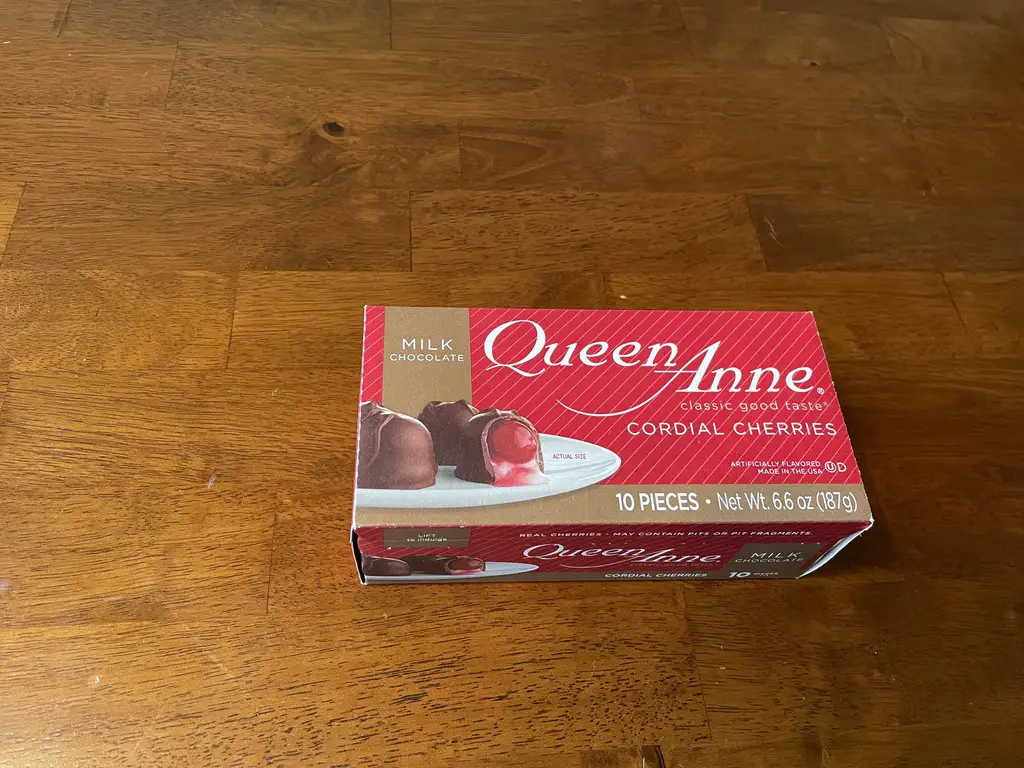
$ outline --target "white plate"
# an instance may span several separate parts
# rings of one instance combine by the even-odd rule
[[[586,442],[556,435],[542,434],[540,438],[548,482],[525,486],[502,487],[456,479],[453,466],[442,466],[439,470],[436,484],[428,488],[413,490],[371,489],[360,488],[356,490],[356,505],[361,506],[383,508],[449,508],[494,505],[537,499],[580,489],[610,477],[618,470],[621,460],[616,454],[605,448]]]
[[[503,562],[487,562],[485,571],[454,576],[431,574],[416,574],[408,576],[396,576],[390,577],[366,576],[367,582],[415,582],[460,580],[510,575],[528,572],[535,570],[539,567],[534,564]]]

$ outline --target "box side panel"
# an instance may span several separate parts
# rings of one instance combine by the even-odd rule
[[[362,560],[361,572],[368,583],[397,583],[427,581],[508,580],[631,580],[644,579],[795,578],[806,572],[809,565],[862,528],[864,523],[822,522],[786,524],[707,524],[682,526],[670,524],[438,527],[427,528],[395,527],[357,529],[354,543]],[[444,558],[470,558],[487,564],[470,573],[444,573]],[[424,555],[435,556],[430,570],[442,569],[440,574],[419,571]],[[399,561],[409,564],[408,574]]]

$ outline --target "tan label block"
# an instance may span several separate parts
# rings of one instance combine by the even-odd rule
[[[390,307],[385,310],[385,323],[382,404],[389,409],[416,417],[427,403],[433,400],[472,400],[471,368],[469,346],[469,309]]]

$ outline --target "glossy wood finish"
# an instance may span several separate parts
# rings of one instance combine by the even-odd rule
[[[1024,11],[1018,0],[478,0],[0,0],[0,766],[423,766],[427,768],[832,768],[1020,765],[1024,702],[1024,309]],[[348,551],[361,307],[363,303],[815,310],[878,520],[876,528],[811,579],[783,583],[479,585],[376,589],[358,587]]]

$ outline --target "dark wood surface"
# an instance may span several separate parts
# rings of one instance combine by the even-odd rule
[[[0,766],[419,766],[437,768],[903,768],[1020,766],[1024,741],[1024,4],[1009,0],[0,0]],[[822,572],[799,582],[358,587],[348,551],[361,307],[366,303],[815,310],[878,523]]]

